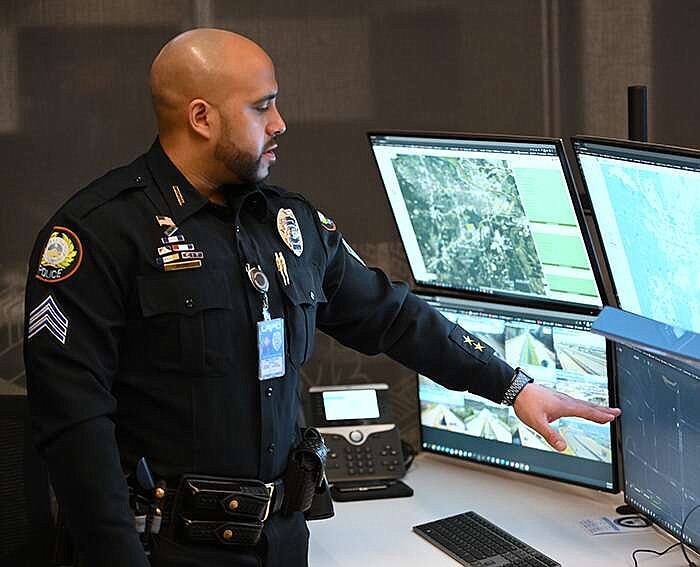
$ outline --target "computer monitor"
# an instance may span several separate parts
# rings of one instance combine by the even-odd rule
[[[662,528],[680,539],[683,521],[695,505],[700,504],[700,374],[696,368],[627,346],[615,344],[615,363],[618,379],[618,394],[622,412],[620,423],[625,501],[648,517]],[[700,551],[700,510],[696,510],[689,518],[685,527],[683,541],[696,551]]]
[[[618,308],[694,332],[700,332],[700,218],[700,152],[685,149],[584,137],[573,138],[573,145],[591,203],[593,214],[613,281]]]
[[[591,246],[562,145],[561,140],[463,134],[387,133],[372,132],[367,135],[416,283],[422,286],[472,292],[472,296],[488,294],[503,300],[533,305],[554,304],[574,306],[591,313],[602,305],[597,270],[593,270]]]
[[[689,331],[608,306],[605,306],[593,324],[591,330],[615,342],[621,343],[682,362],[700,368],[700,334]]]
[[[552,424],[567,440],[568,448],[561,454],[550,447],[541,436],[518,420],[512,408],[500,405],[468,393],[449,390],[437,384],[428,377],[419,375],[418,392],[420,405],[421,443],[424,450],[454,457],[613,492],[617,491],[616,459],[613,440],[614,430],[611,424],[600,425],[577,418],[563,418]],[[589,331],[594,317],[585,315],[435,296],[422,297],[444,315],[493,347],[498,355],[513,366],[520,366],[539,383],[578,398],[605,405],[609,404],[610,379],[605,339]]]

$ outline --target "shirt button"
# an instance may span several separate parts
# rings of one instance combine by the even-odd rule
[[[268,387],[266,391],[266,395],[268,398],[272,397],[273,389],[272,387]]]
[[[236,225],[235,227],[235,231],[238,235],[240,232],[240,225]]]
[[[267,451],[269,454],[273,454],[275,451],[275,444],[273,443],[267,447]]]
[[[315,294],[313,290],[309,291],[309,296],[311,300],[311,301],[315,301]]]
[[[192,308],[194,304],[194,302],[192,298],[186,298],[185,301],[185,307],[190,308]]]
[[[141,176],[137,176],[134,180],[135,183],[140,183],[142,182],[142,178]]]

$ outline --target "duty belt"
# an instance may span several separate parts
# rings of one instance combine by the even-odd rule
[[[310,428],[303,431],[301,444],[291,451],[285,476],[269,483],[258,480],[188,474],[181,476],[177,484],[177,490],[172,490],[163,480],[155,483],[143,458],[130,482],[132,489],[132,507],[135,511],[137,531],[141,532],[144,545],[148,550],[152,534],[162,533],[187,543],[216,543],[228,546],[250,546],[258,543],[265,521],[274,513],[304,512],[308,519],[319,519],[333,516],[333,511],[324,476],[324,467],[327,451],[321,435],[317,430]],[[319,494],[324,500],[324,505],[312,507]]]

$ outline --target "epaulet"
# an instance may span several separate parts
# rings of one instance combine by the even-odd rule
[[[95,209],[110,201],[126,190],[137,188],[145,188],[148,184],[148,171],[144,156],[140,156],[130,164],[111,170],[101,177],[93,181],[87,186],[79,191],[62,206],[62,211],[78,218],[83,218]]]
[[[270,193],[283,198],[289,198],[298,200],[312,206],[308,199],[303,195],[299,193],[290,192],[278,186],[266,184],[261,184],[260,188],[263,192]]]

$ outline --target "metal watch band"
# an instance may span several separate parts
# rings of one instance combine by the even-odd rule
[[[531,377],[526,374],[519,366],[515,370],[512,382],[506,391],[503,399],[501,403],[504,405],[512,406],[514,404],[515,400],[518,395],[526,385],[534,381]]]

